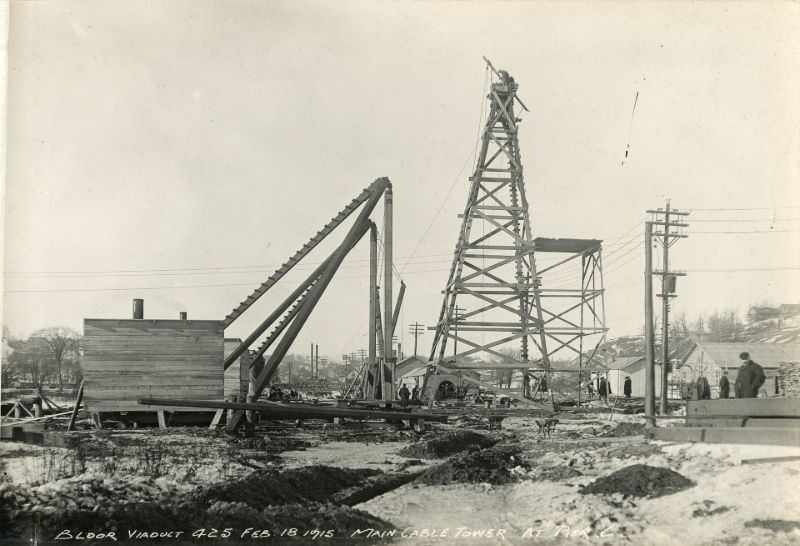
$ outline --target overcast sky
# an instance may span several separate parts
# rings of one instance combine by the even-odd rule
[[[800,302],[800,105],[800,6],[796,3],[609,2],[519,3],[481,2],[14,2],[10,17],[7,164],[5,195],[4,319],[16,336],[55,324],[82,330],[82,318],[129,318],[132,298],[145,298],[145,318],[177,318],[179,310],[196,319],[220,319],[377,176],[389,176],[395,189],[395,259],[408,288],[399,330],[408,353],[408,323],[435,323],[467,193],[486,82],[484,55],[514,76],[529,111],[522,118],[520,141],[534,233],[538,236],[604,238],[606,309],[611,336],[640,332],[643,312],[643,212],[672,200],[673,206],[691,211],[689,236],[672,247],[673,267],[690,271],[679,283],[673,310],[691,315],[763,302]],[[291,351],[304,353],[313,341],[331,358],[367,346],[367,241],[363,240],[339,272]],[[225,333],[229,336],[245,336],[292,287],[291,283],[263,299]],[[298,281],[330,251],[342,232],[287,278]],[[427,353],[432,334],[421,339]]]

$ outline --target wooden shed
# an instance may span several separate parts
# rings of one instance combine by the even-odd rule
[[[136,402],[138,398],[150,396],[156,397],[207,400],[223,400],[223,380],[224,329],[222,321],[211,320],[84,319],[84,340],[82,365],[85,379],[84,404],[89,412],[118,412],[143,411],[143,407]],[[182,408],[167,408],[179,412]]]

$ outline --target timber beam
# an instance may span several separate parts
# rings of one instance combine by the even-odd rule
[[[305,405],[301,404],[284,404],[265,402],[244,403],[240,402],[211,401],[153,398],[141,398],[137,401],[144,406],[168,406],[191,407],[207,409],[231,409],[239,411],[254,411],[266,416],[271,419],[326,419],[332,417],[363,419],[383,419],[389,421],[420,420],[443,422],[447,422],[447,415],[435,415],[407,410],[380,410],[358,409]]]

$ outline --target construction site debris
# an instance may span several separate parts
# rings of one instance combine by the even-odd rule
[[[454,456],[443,463],[427,470],[420,475],[417,481],[429,485],[444,485],[454,483],[479,483],[502,484],[510,483],[519,480],[519,475],[530,469],[529,465],[520,458],[521,448],[514,446],[501,445]]]
[[[611,495],[617,493],[621,494],[625,497],[646,497],[653,498],[671,494],[692,487],[696,484],[673,470],[641,464],[636,464],[624,468],[604,477],[598,479],[581,489],[580,493],[589,494]]]
[[[465,430],[453,431],[455,432],[438,433],[435,437],[420,441],[403,449],[398,453],[402,456],[417,458],[443,458],[463,451],[483,449],[497,444],[501,439]]]
[[[254,472],[242,479],[209,487],[200,493],[196,500],[203,505],[216,501],[237,502],[245,502],[254,508],[262,509],[268,506],[304,502],[326,502],[337,492],[354,487],[362,482],[365,478],[376,475],[378,471],[370,469],[349,469],[318,465],[281,471],[273,469],[266,469]]]
[[[692,518],[709,517],[727,512],[732,508],[725,506],[715,506],[715,502],[706,498],[702,502],[699,507],[692,511]]]
[[[364,410],[326,406],[317,406],[302,404],[284,404],[268,402],[241,403],[235,402],[223,402],[212,400],[204,401],[180,399],[141,398],[137,401],[144,406],[158,406],[191,407],[209,409],[251,410],[260,413],[264,418],[277,419],[316,419],[341,418],[366,419],[382,419],[390,421],[420,420],[446,422],[447,416],[407,410]]]
[[[220,529],[258,527],[268,530],[275,536],[280,528],[317,529],[332,532],[331,536],[347,539],[353,528],[392,529],[391,525],[365,513],[341,504],[356,504],[411,480],[415,475],[376,476],[379,472],[367,469],[357,470],[318,466],[282,471],[272,470],[256,471],[244,479],[208,487],[198,492],[183,490],[164,478],[135,478],[119,479],[88,474],[32,488],[0,482],[0,519],[5,537],[25,538],[32,517],[38,518],[42,531],[53,534],[62,529],[93,529],[100,520],[105,530],[121,534],[131,530],[159,528],[181,529],[188,536],[192,529],[215,527]]]
[[[604,437],[615,437],[636,436],[644,434],[645,428],[644,423],[620,422],[616,427],[601,434]]]
[[[760,528],[767,529],[774,532],[785,532],[787,533],[800,530],[800,522],[796,521],[773,519],[756,519],[745,522],[745,527],[752,528]]]

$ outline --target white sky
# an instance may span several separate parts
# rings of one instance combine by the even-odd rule
[[[220,319],[373,179],[386,175],[393,181],[395,202],[395,255],[408,289],[399,327],[407,353],[410,349],[409,322],[435,322],[465,200],[483,101],[485,55],[516,78],[527,107],[519,138],[536,236],[605,238],[606,307],[611,336],[640,332],[643,312],[641,224],[645,209],[663,206],[667,197],[678,208],[691,209],[689,237],[673,246],[673,267],[691,271],[680,283],[673,310],[691,315],[760,302],[798,302],[800,257],[800,105],[800,6],[795,3],[639,3],[177,2],[14,2],[10,19],[7,164],[5,195],[4,319],[16,336],[56,324],[81,329],[83,318],[129,318],[132,297],[145,298],[145,318],[174,318],[184,309],[194,319]],[[367,346],[367,239],[348,258],[291,351],[305,354],[311,341],[332,358]],[[278,290],[258,303],[225,334],[245,336],[280,299]],[[697,269],[785,268],[772,271],[701,272]],[[309,257],[316,264],[333,248],[330,244]],[[426,353],[433,335],[427,331],[421,341]],[[300,280],[312,265],[287,277]],[[700,233],[773,230],[768,233]]]

